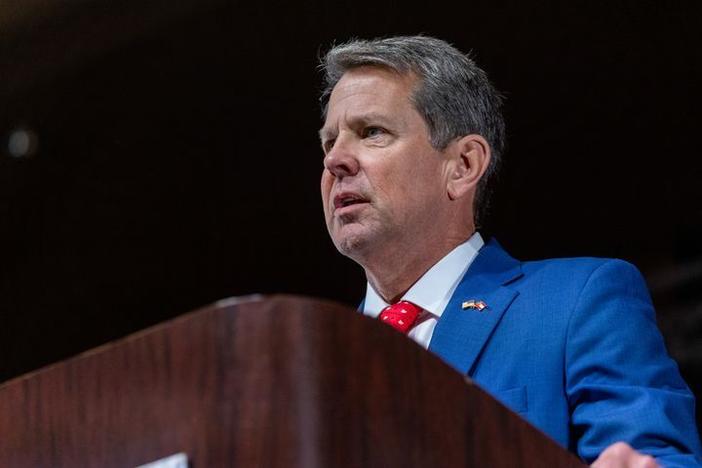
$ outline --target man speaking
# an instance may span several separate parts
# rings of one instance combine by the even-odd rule
[[[332,48],[321,61],[327,85],[322,95],[324,122],[320,136],[325,157],[321,184],[324,212],[329,233],[338,250],[364,267],[368,284],[362,311],[398,329],[472,379],[497,398],[567,448],[595,466],[699,466],[701,449],[694,420],[694,399],[666,351],[644,281],[634,266],[620,260],[585,258],[521,262],[510,257],[495,240],[483,239],[476,229],[490,197],[490,181],[501,161],[505,136],[500,97],[482,70],[467,56],[440,39],[420,36],[349,42]]]

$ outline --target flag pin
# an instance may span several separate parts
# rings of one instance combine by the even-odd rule
[[[483,301],[479,300],[478,301],[474,300],[470,300],[468,301],[464,301],[462,304],[462,308],[463,310],[470,309],[474,309],[478,311],[482,311],[489,306]]]

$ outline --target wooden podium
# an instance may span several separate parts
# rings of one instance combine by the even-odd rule
[[[581,462],[431,354],[391,329],[338,304],[286,295],[264,299],[229,300],[186,315],[44,369],[0,385],[0,467],[135,467],[183,451],[193,468],[229,466],[234,467],[477,467],[582,466]]]

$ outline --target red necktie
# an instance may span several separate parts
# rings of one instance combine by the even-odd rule
[[[406,335],[415,323],[422,309],[418,306],[408,301],[400,301],[383,309],[378,318],[383,322],[391,326],[402,333]]]

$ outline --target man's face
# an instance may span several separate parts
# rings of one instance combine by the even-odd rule
[[[447,198],[446,187],[446,157],[431,146],[428,128],[410,100],[417,80],[411,75],[400,75],[387,69],[376,67],[359,67],[346,72],[331,93],[326,119],[320,134],[325,154],[321,188],[326,223],[333,241],[339,251],[364,265],[373,260],[382,261],[380,257],[398,254],[402,249],[419,248],[432,239],[441,228],[437,223],[439,213]]]

